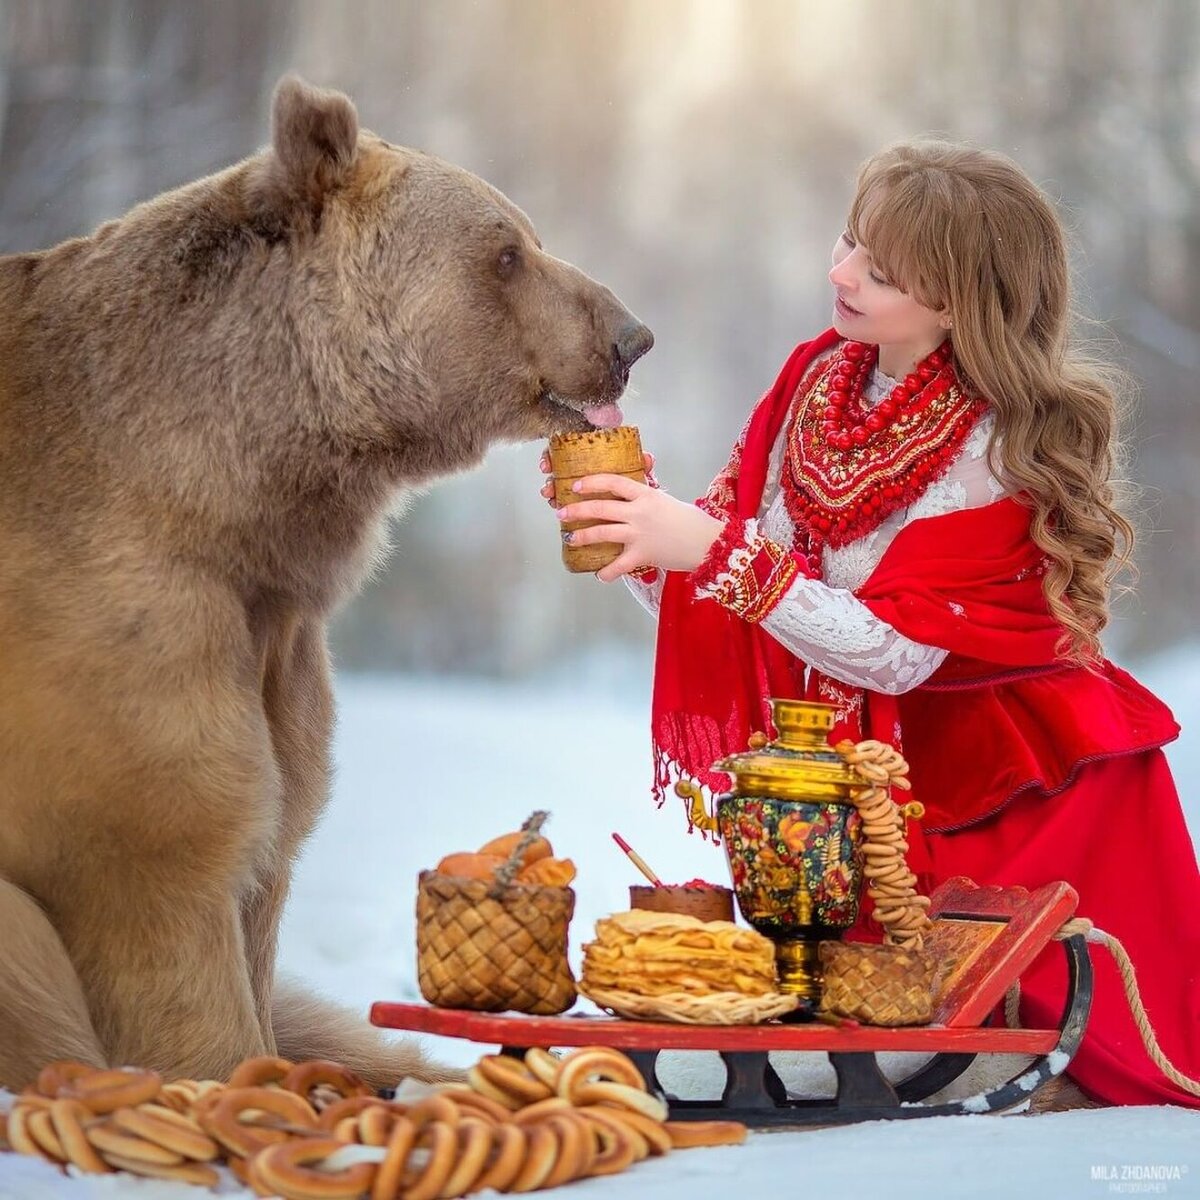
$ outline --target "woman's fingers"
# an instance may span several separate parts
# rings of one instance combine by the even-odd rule
[[[547,452],[543,451],[539,460],[539,469],[543,474],[551,474],[551,465],[549,456]]]
[[[635,533],[629,526],[621,524],[606,524],[593,526],[564,535],[564,541],[572,547],[578,547],[606,542],[614,542],[623,544],[633,539]]]
[[[628,502],[621,500],[590,500],[570,504],[558,509],[558,515],[561,521],[567,523],[584,520],[595,520],[611,522],[625,522],[630,516]]]
[[[625,551],[612,562],[595,573],[597,579],[606,583],[614,582],[625,575],[643,568],[649,565],[627,547]]]
[[[644,469],[647,474],[652,473],[655,463],[655,457],[651,452],[643,451]]]
[[[572,491],[577,494],[585,495],[590,493],[605,492],[624,500],[633,500],[650,490],[646,485],[619,475],[599,474],[581,478],[572,485]]]

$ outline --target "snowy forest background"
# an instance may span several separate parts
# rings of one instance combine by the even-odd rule
[[[153,194],[227,165],[267,141],[270,89],[287,69],[351,94],[367,127],[467,166],[499,186],[531,215],[547,247],[605,282],[656,331],[657,347],[637,369],[627,415],[659,457],[662,481],[682,496],[698,495],[722,461],[747,412],[794,343],[828,324],[827,262],[861,158],[892,139],[933,131],[1010,152],[1059,200],[1073,234],[1082,312],[1100,322],[1087,332],[1137,380],[1128,472],[1141,486],[1138,594],[1120,603],[1108,650],[1127,664],[1200,637],[1200,412],[1194,383],[1200,364],[1200,5],[1186,0],[662,0],[0,0],[0,252],[34,249],[86,231]],[[647,689],[652,625],[624,594],[561,569],[555,521],[538,495],[537,446],[499,449],[482,469],[432,488],[395,530],[396,551],[386,572],[339,617],[334,636],[340,667],[520,679],[590,667],[590,678]]]

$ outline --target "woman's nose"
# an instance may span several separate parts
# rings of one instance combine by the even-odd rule
[[[856,284],[853,270],[850,264],[852,255],[848,255],[833,265],[828,275],[829,280],[835,286],[847,290],[852,290]]]

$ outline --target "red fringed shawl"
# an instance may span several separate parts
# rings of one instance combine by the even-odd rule
[[[926,804],[925,829],[942,832],[981,820],[1027,788],[1051,792],[1067,786],[1081,763],[1159,746],[1177,736],[1179,730],[1165,704],[1107,661],[1094,671],[1062,662],[1054,650],[1062,631],[1049,612],[1042,590],[1043,555],[1029,534],[1029,510],[1008,497],[983,507],[913,521],[898,533],[857,596],[874,614],[912,640],[949,650],[950,655],[925,685],[899,696],[865,691],[810,670],[767,633],[708,599],[696,600],[692,577],[671,571],[664,585],[659,620],[652,711],[658,801],[674,775],[687,775],[714,790],[725,790],[729,777],[709,769],[719,757],[744,750],[752,730],[771,732],[767,697],[806,698],[837,704],[840,716],[830,739],[873,737],[899,746],[910,763],[914,797]],[[762,500],[770,452],[809,365],[838,340],[833,330],[794,350],[772,388],[756,407],[729,468],[732,486],[723,509],[732,517],[756,517]],[[909,861],[920,876],[926,853],[916,838]]]

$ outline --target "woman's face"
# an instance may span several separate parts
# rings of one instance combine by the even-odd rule
[[[949,314],[925,307],[876,270],[867,247],[854,242],[849,231],[844,231],[835,244],[829,278],[836,292],[832,325],[842,337],[866,343],[894,347],[912,354],[914,362],[924,357],[943,341],[950,326]]]

